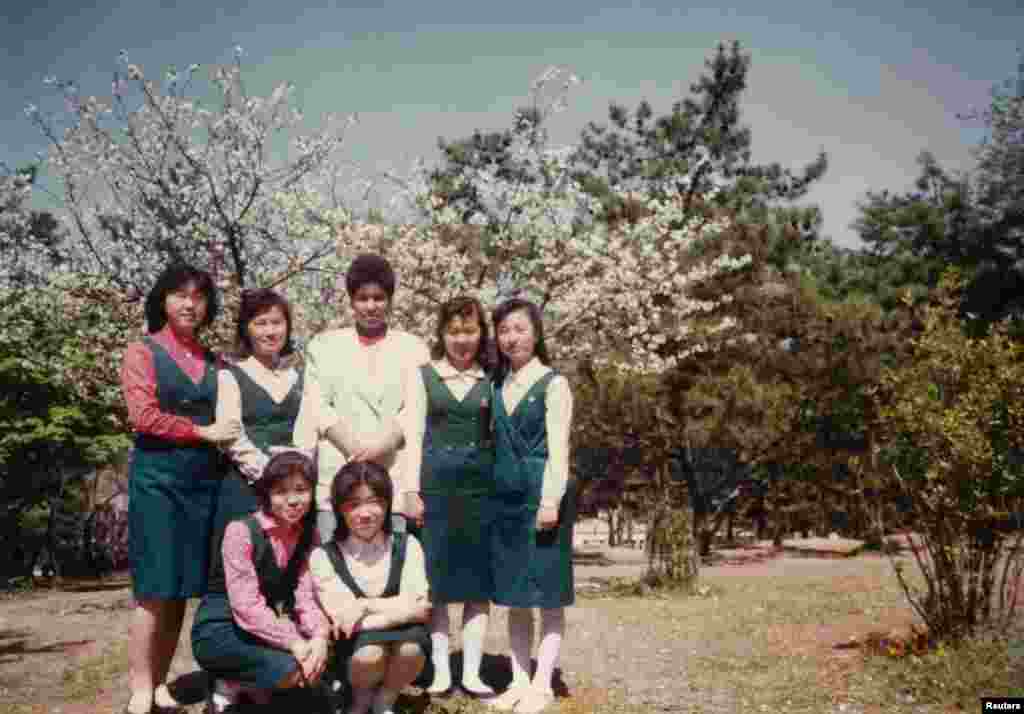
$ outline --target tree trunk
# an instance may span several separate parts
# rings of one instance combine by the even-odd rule
[[[667,464],[659,468],[658,481],[654,493],[647,535],[648,575],[650,580],[673,588],[690,589],[696,584],[699,568],[698,540],[695,536],[692,510],[686,493],[669,479]]]

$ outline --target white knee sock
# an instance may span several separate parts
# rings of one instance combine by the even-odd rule
[[[528,608],[508,608],[508,627],[511,655],[511,660],[513,679],[510,687],[524,686],[530,684],[530,654],[532,646],[533,624],[533,611]]]
[[[550,690],[552,686],[553,673],[558,661],[562,642],[564,637],[565,623],[564,608],[541,609],[541,639],[538,648],[536,673],[533,679],[533,684],[537,689]]]
[[[463,660],[462,682],[463,686],[474,692],[490,694],[494,691],[481,681],[480,674],[484,645],[489,619],[490,609],[489,602],[481,603],[464,603],[462,638]]]
[[[446,690],[452,685],[449,655],[449,633],[450,629],[449,606],[445,604],[439,604],[432,609],[430,626],[432,650],[431,657],[434,670],[434,678],[427,691],[434,692],[441,692]]]

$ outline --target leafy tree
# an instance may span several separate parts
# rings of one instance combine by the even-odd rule
[[[675,101],[670,112],[659,116],[645,99],[633,112],[614,102],[609,109],[607,126],[592,122],[582,131],[581,142],[574,159],[577,177],[588,190],[604,202],[606,211],[613,215],[626,209],[625,202],[614,193],[634,191],[643,196],[658,197],[675,192],[683,197],[682,214],[688,218],[703,207],[724,208],[739,216],[762,223],[769,207],[801,198],[828,167],[824,151],[799,173],[783,168],[778,164],[760,165],[752,163],[752,131],[741,123],[740,100],[746,87],[751,58],[737,42],[728,47],[720,44],[712,57],[704,62],[707,70],[690,88],[691,96]],[[794,225],[814,223],[813,214],[800,214]]]
[[[0,286],[12,290],[28,288],[39,284],[40,278],[63,263],[62,251],[64,238],[64,230],[55,216],[49,212],[30,209],[28,205],[37,172],[36,167],[31,166],[15,171],[6,170],[0,162],[0,266]]]
[[[263,284],[286,264],[310,265],[331,252],[332,245],[312,245],[294,240],[273,201],[277,194],[301,191],[328,179],[336,167],[331,164],[344,136],[343,126],[294,137],[287,158],[275,161],[275,152],[285,148],[280,137],[298,130],[303,115],[291,105],[291,84],[279,83],[267,98],[248,94],[238,57],[233,65],[212,69],[208,88],[215,98],[206,106],[202,100],[200,65],[192,64],[182,73],[172,67],[160,78],[146,78],[142,67],[122,57],[123,67],[114,72],[111,97],[82,96],[75,82],[50,80],[64,100],[64,112],[48,116],[36,106],[28,106],[26,114],[51,144],[46,166],[71,227],[70,269],[82,274],[102,275],[123,289],[141,295],[148,289],[156,272],[169,262],[186,261],[229,275],[236,285]]]
[[[976,151],[978,164],[972,175],[953,176],[943,169],[928,151],[917,159],[922,170],[913,190],[897,194],[886,190],[868,193],[859,206],[860,214],[853,226],[867,245],[882,298],[891,302],[893,293],[908,288],[921,297],[921,287],[934,288],[945,266],[958,266],[967,281],[963,295],[962,313],[980,328],[1008,316],[1019,319],[1024,312],[1024,191],[1024,73],[1024,59],[1015,82],[994,91],[990,108],[974,117],[983,121],[988,134]]]
[[[957,639],[974,634],[986,624],[1004,630],[1014,619],[1024,570],[1024,532],[1019,521],[1024,511],[1024,382],[1024,348],[1008,336],[1005,323],[996,323],[987,335],[979,339],[965,335],[957,315],[963,282],[955,272],[942,282],[933,304],[920,308],[924,332],[912,342],[912,357],[886,369],[876,397],[880,438],[876,446],[888,471],[888,481],[908,503],[924,549],[914,552],[915,562],[924,579],[924,587],[913,586],[897,563],[896,574],[910,602],[936,639]]]
[[[51,299],[36,291],[32,297],[0,305],[2,347],[0,351],[0,555],[0,578],[25,574],[24,569],[32,565],[31,551],[37,548],[47,523],[39,522],[40,510],[51,511],[70,498],[66,505],[74,507],[73,499],[83,477],[127,447],[128,442],[117,416],[121,409],[112,392],[81,391],[76,382],[97,356],[89,353],[89,345],[80,344],[75,322],[54,318],[71,316],[70,298],[54,292]],[[84,323],[89,316],[77,314]]]

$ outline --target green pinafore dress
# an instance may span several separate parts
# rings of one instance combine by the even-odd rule
[[[409,641],[418,643],[425,656],[429,656],[431,644],[429,634],[425,625],[418,623],[413,623],[380,630],[361,630],[352,638],[338,641],[332,664],[337,672],[346,671],[347,663],[351,656],[362,647],[374,644],[389,644]],[[405,562],[406,546],[409,533],[391,533],[392,543],[390,569],[384,591],[379,597],[393,597],[399,594],[402,570]],[[335,571],[344,583],[358,599],[368,597],[354,579],[337,542],[333,540],[323,547]]]
[[[571,555],[576,506],[574,485],[571,481],[558,508],[558,524],[553,530],[537,531],[536,520],[540,504],[543,476],[549,455],[547,439],[545,398],[548,385],[557,374],[551,370],[531,386],[511,414],[507,412],[500,384],[494,384],[494,426],[496,446],[494,516],[491,532],[491,569],[494,588],[493,601],[499,605],[521,608],[535,607],[548,608],[563,607],[574,603],[574,588]]]
[[[296,669],[297,663],[291,653],[272,646],[241,628],[234,621],[226,588],[222,553],[214,555],[210,573],[209,590],[196,613],[191,632],[193,656],[202,668],[216,677],[236,680],[264,689],[273,688]],[[268,605],[278,613],[294,618],[295,594],[301,566],[308,558],[314,532],[313,520],[307,519],[303,533],[286,567],[282,570],[278,565],[266,534],[254,516],[243,518],[249,530],[254,565],[258,578],[260,591]]]
[[[491,571],[489,563],[490,551],[491,498],[493,494],[494,445],[490,431],[490,385],[486,380],[479,380],[461,401],[457,400],[432,366],[424,365],[421,369],[426,390],[428,406],[421,476],[421,493],[425,510],[420,539],[423,544],[431,601],[437,603],[490,601],[492,594]]]
[[[219,454],[215,448],[204,443],[184,445],[141,433],[136,435],[129,473],[129,551],[135,599],[183,599],[202,596],[206,590],[212,522],[220,485]],[[161,411],[190,418],[196,425],[205,426],[213,422],[217,390],[216,367],[213,355],[208,352],[203,376],[198,385],[179,367],[161,345],[148,337],[143,342],[152,353],[157,382],[157,396]]]
[[[294,425],[298,415],[302,397],[304,376],[302,372],[286,396],[280,403],[275,402],[267,391],[253,380],[242,368],[233,365],[228,367],[238,384],[241,400],[241,416],[246,435],[255,446],[265,452],[272,446],[288,446],[292,444]],[[210,541],[212,563],[219,554],[225,530],[231,521],[242,518],[258,510],[259,506],[255,491],[246,478],[236,466],[232,466],[222,481],[213,523],[213,534]]]

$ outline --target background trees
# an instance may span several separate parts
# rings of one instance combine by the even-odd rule
[[[238,286],[260,284],[289,264],[309,265],[330,252],[334,245],[297,241],[273,204],[274,195],[306,190],[321,181],[325,190],[348,124],[328,118],[323,129],[307,135],[297,133],[303,117],[291,102],[292,85],[280,82],[267,97],[251,96],[246,90],[240,62],[210,69],[208,84],[198,64],[147,77],[141,65],[130,63],[122,54],[109,97],[82,96],[76,82],[50,80],[64,102],[64,111],[50,115],[31,105],[26,114],[51,144],[47,164],[54,191],[69,219],[70,243],[65,254],[76,272],[105,277],[120,289],[144,294],[158,269],[169,262],[183,261],[228,274]],[[294,134],[282,161],[283,136]],[[330,206],[331,196],[323,195],[323,206]]]

